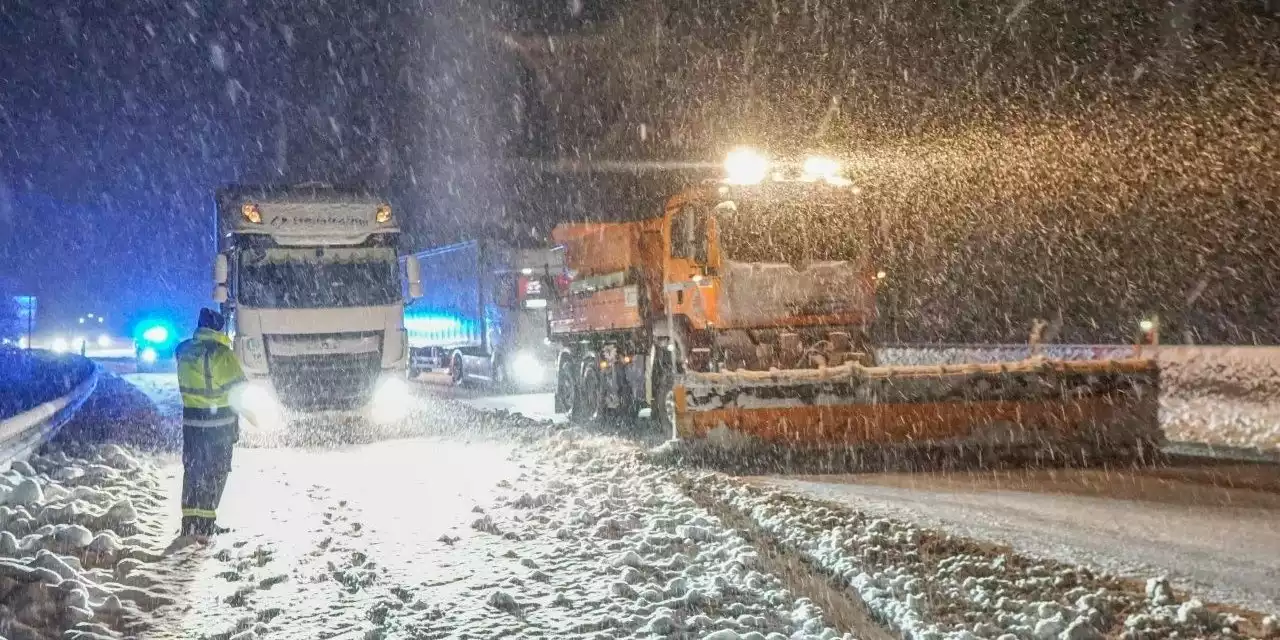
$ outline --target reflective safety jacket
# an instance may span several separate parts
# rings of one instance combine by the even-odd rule
[[[177,371],[183,405],[183,423],[188,426],[213,427],[234,424],[236,417],[230,402],[230,391],[236,385],[245,382],[244,373],[230,346],[230,339],[223,333],[206,328],[200,328],[191,339],[183,342],[176,349]]]

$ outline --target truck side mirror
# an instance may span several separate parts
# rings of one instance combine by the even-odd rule
[[[409,255],[406,260],[406,274],[408,282],[409,299],[416,299],[420,298],[424,295],[423,286],[421,280],[421,268],[416,256]]]
[[[226,303],[228,299],[228,287],[224,284],[219,284],[215,286],[213,293],[213,301],[220,304]]]
[[[228,278],[228,260],[226,254],[218,254],[215,259],[214,272],[214,285],[226,285]]]

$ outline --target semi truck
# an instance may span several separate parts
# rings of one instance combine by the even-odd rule
[[[1103,456],[1152,451],[1162,436],[1156,420],[1158,372],[1147,359],[1082,362],[1031,361],[945,367],[878,367],[871,331],[876,318],[878,218],[859,210],[858,190],[835,159],[816,156],[784,164],[742,147],[728,154],[723,177],[696,184],[668,198],[660,210],[627,223],[562,223],[551,232],[571,276],[558,290],[549,315],[550,338],[559,346],[555,408],[581,420],[633,420],[644,407],[672,440],[718,448],[754,447],[759,451],[861,452],[931,445],[983,446],[998,443],[1035,455]]]
[[[543,247],[528,247],[491,241],[471,240],[422,251],[413,256],[421,266],[423,295],[405,308],[405,320],[409,349],[409,369],[411,377],[430,370],[445,370],[454,384],[479,382],[519,389],[535,389],[552,382],[557,349],[550,344],[547,331],[548,296],[563,266],[560,254]]]
[[[214,300],[220,304],[235,351],[250,382],[248,400],[256,405],[253,414],[283,420],[329,413],[352,414],[383,422],[401,418],[410,392],[404,380],[409,351],[403,322],[405,298],[420,295],[421,286],[417,262],[409,257],[401,282],[397,246],[401,232],[388,200],[368,188],[312,184],[289,186],[229,186],[216,193],[218,247],[214,271]]]

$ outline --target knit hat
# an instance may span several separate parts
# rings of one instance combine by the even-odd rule
[[[221,313],[203,307],[200,311],[198,321],[198,328],[207,328],[216,331],[222,331],[225,322]]]

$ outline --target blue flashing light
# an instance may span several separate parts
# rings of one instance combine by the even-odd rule
[[[158,358],[158,353],[153,347],[146,347],[140,352],[140,357],[144,363],[151,364],[156,362]]]
[[[178,338],[177,332],[173,323],[166,317],[158,315],[146,318],[135,324],[132,334],[139,349],[150,346],[155,348],[159,356],[163,359],[166,353],[172,350]]]
[[[169,338],[169,331],[165,326],[159,325],[155,325],[145,329],[142,333],[143,339],[149,342],[160,344],[165,343]]]

